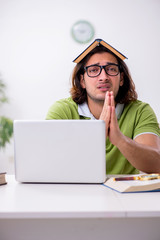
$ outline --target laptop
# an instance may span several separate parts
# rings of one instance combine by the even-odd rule
[[[103,183],[106,178],[106,168],[105,151],[106,147],[105,142],[105,125],[104,121],[98,120],[14,120],[14,146],[15,168],[15,174],[16,180],[20,182],[32,183]]]

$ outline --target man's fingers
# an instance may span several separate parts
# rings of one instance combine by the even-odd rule
[[[113,105],[111,108],[111,120],[114,124],[116,120],[116,118],[115,107]]]
[[[111,116],[111,112],[110,114],[111,110],[110,106],[106,106],[108,107],[103,108],[102,113],[101,111],[100,119],[106,121],[106,119],[110,118]]]
[[[108,106],[109,104],[110,106],[110,93],[108,91],[105,96],[105,99],[103,108]]]
[[[115,104],[113,92],[112,93],[110,99],[111,103],[110,104],[111,106],[115,106]]]
[[[103,107],[100,118],[101,119],[105,121],[107,120],[107,122],[109,122],[111,117],[111,108],[109,107],[114,106],[115,106],[114,100],[114,96],[112,90],[111,92],[107,91],[105,97],[105,99]]]

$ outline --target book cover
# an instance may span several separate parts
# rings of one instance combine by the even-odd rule
[[[100,45],[101,45],[107,48],[108,49],[121,59],[123,60],[128,58],[125,56],[109,44],[103,40],[101,39],[96,39],[93,43],[86,48],[78,57],[73,60],[73,62],[78,63],[90,52],[96,47]]]

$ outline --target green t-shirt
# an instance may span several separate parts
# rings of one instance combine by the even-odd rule
[[[160,136],[160,131],[157,120],[155,114],[149,104],[144,103],[138,100],[125,105],[122,113],[118,121],[119,127],[122,133],[132,139],[134,139],[137,135],[145,133],[151,133]],[[109,139],[107,137],[106,144],[106,174],[136,174],[140,172],[133,167],[130,163],[122,154],[117,147],[110,143]],[[64,99],[62,99],[53,104],[49,110],[46,118],[47,120],[56,119],[91,119],[84,116],[79,115],[78,110],[78,105],[73,101],[71,97]]]

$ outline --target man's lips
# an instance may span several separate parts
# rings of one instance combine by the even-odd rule
[[[103,91],[106,91],[111,88],[111,84],[107,83],[108,84],[102,84],[97,86],[97,88]]]

